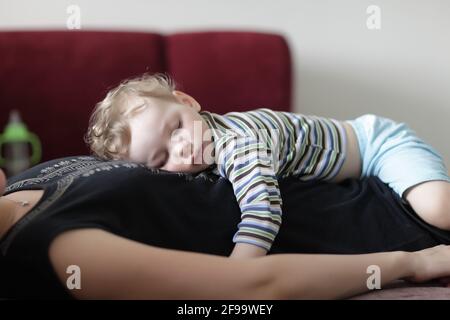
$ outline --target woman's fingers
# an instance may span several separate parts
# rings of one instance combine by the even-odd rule
[[[413,282],[423,282],[435,279],[450,278],[450,246],[443,245],[439,245],[434,247],[415,252],[413,253],[416,257],[415,262],[415,269],[414,276],[408,279]]]

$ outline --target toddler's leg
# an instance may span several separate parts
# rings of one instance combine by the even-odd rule
[[[386,183],[403,199],[409,202],[413,209],[424,221],[441,229],[450,230],[450,178],[442,156],[430,145],[418,137],[415,132],[404,123],[398,123],[390,119],[372,115],[367,115],[350,122],[354,127],[357,134],[363,161],[363,176],[377,176]]]
[[[446,181],[428,181],[412,187],[405,191],[404,196],[411,206],[420,217],[428,223],[438,228],[446,230],[450,230],[450,183]]]

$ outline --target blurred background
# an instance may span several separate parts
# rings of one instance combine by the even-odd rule
[[[450,126],[448,122],[450,115],[450,0],[378,0],[374,1],[358,0],[220,0],[130,0],[124,1],[90,0],[67,1],[63,0],[15,1],[0,0],[0,31],[17,30],[67,30],[68,7],[73,4],[80,8],[81,30],[105,30],[168,33],[213,30],[246,30],[281,34],[286,38],[290,48],[293,67],[292,71],[292,110],[300,113],[321,115],[343,120],[353,118],[366,113],[373,113],[407,123],[425,140],[437,149],[444,156],[447,166],[450,167]],[[380,29],[368,29],[367,21],[371,15],[365,10],[373,4],[380,8]],[[2,114],[10,110],[0,105]]]

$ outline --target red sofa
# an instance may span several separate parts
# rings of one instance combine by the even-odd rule
[[[265,106],[278,110],[291,110],[291,61],[289,48],[282,35],[248,32],[202,32],[165,35],[154,33],[120,32],[103,32],[41,31],[36,32],[0,32],[0,130],[5,127],[10,109],[18,109],[30,130],[38,134],[43,144],[43,161],[59,157],[89,153],[82,139],[85,132],[90,114],[96,102],[103,98],[109,88],[116,85],[123,79],[146,72],[165,72],[173,76],[181,89],[193,95],[207,110],[222,113],[233,110],[242,110]],[[428,284],[409,288],[394,284],[391,289],[371,292],[354,298],[357,299],[450,299],[449,289],[432,287]]]
[[[87,154],[88,150],[83,141],[91,111],[97,102],[104,97],[109,88],[118,84],[121,80],[147,72],[166,72],[174,78],[179,88],[194,96],[206,110],[221,113],[233,110],[251,109],[264,106],[279,110],[289,110],[291,106],[291,59],[287,42],[282,35],[252,32],[201,32],[164,35],[156,33],[130,32],[68,31],[44,31],[22,32],[0,32],[0,132],[6,126],[10,109],[18,109],[30,131],[35,132],[42,141],[42,161],[70,155]]]

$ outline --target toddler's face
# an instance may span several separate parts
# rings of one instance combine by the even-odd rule
[[[201,107],[191,96],[179,91],[173,91],[176,101],[157,98],[134,98],[130,103],[146,103],[147,107],[130,119],[131,139],[128,160],[146,165],[152,168],[158,168],[169,171],[178,172],[199,172],[210,166],[214,162],[210,156],[213,146],[208,126],[199,113]]]

